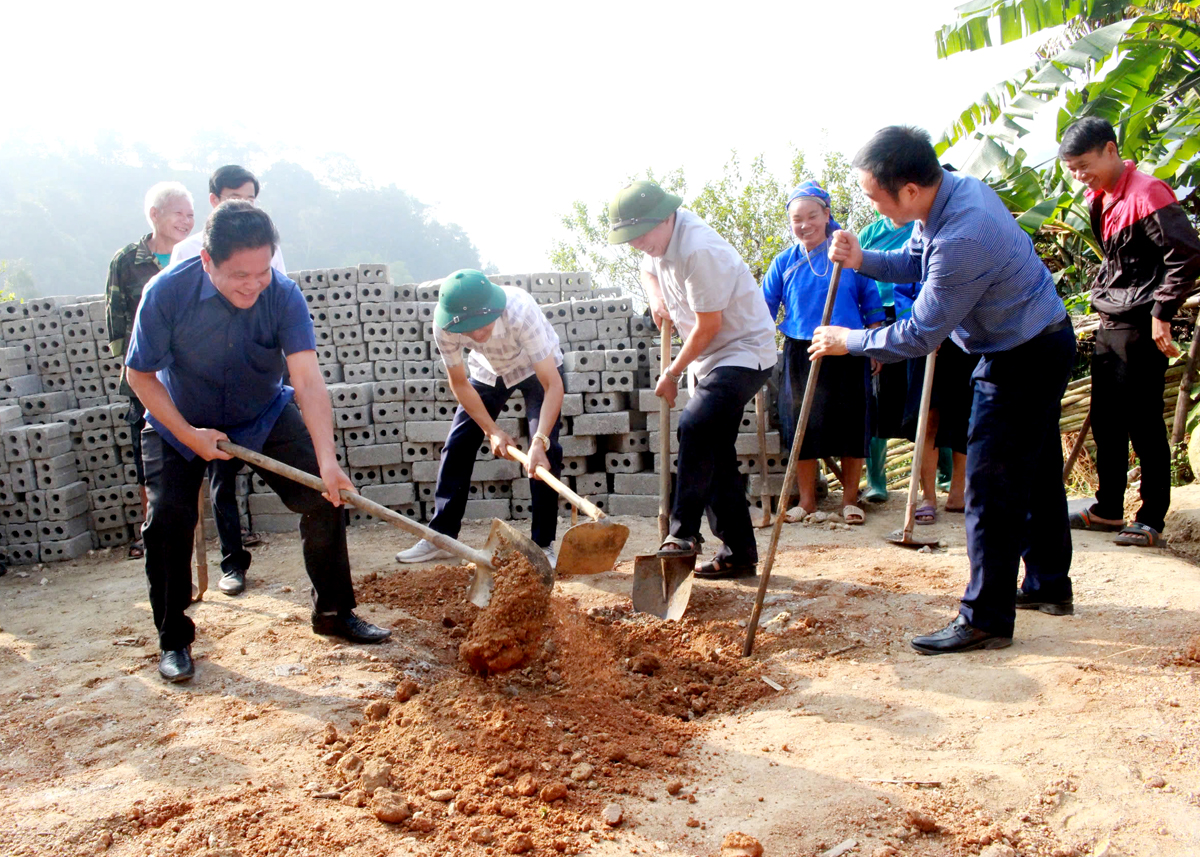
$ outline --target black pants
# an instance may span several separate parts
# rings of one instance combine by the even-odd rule
[[[771,370],[727,366],[714,369],[701,381],[681,414],[678,432],[678,470],[671,512],[670,535],[683,538],[699,537],[701,516],[706,510],[711,532],[724,543],[715,555],[717,559],[735,564],[757,562],[758,555],[746,494],[746,479],[738,470],[735,444],[744,408],[770,376]]]
[[[1026,570],[1022,589],[1054,601],[1073,597],[1069,575],[1072,553],[1065,489],[1062,481],[1063,455],[1058,427],[1062,397],[1075,356],[1074,333],[1069,327],[1037,337],[1009,351],[983,355],[973,374],[974,395],[968,432],[965,524],[971,577],[961,603],[961,613],[975,628],[1010,637],[1015,623],[1015,597],[1019,567],[1023,559]]]
[[[443,447],[435,491],[435,514],[428,524],[439,533],[454,537],[459,533],[468,497],[476,456],[485,438],[483,431],[461,405],[456,410],[447,439]],[[540,413],[545,393],[541,382],[535,374],[510,388],[499,378],[493,386],[471,379],[470,383],[479,395],[489,415],[495,419],[514,391],[523,393],[530,438],[538,432]],[[538,546],[547,547],[555,541],[558,516],[557,493],[541,480],[531,479],[532,539]],[[551,443],[547,453],[552,474],[559,477],[562,470],[562,449],[558,441],[560,422],[548,434]],[[558,368],[561,377],[563,370],[561,364]]]
[[[243,546],[240,515],[238,510],[236,494],[236,478],[244,463],[238,459],[226,460],[215,460],[209,463],[208,474],[210,482],[211,502],[214,519],[222,554],[221,569],[226,574],[235,571],[244,572],[250,567],[252,556]]]
[[[1097,332],[1092,368],[1091,427],[1097,450],[1097,472],[1099,485],[1092,510],[1098,517],[1123,520],[1130,442],[1141,466],[1140,494],[1142,503],[1135,520],[1162,532],[1170,502],[1170,449],[1164,417],[1163,400],[1168,359],[1153,342],[1151,330],[1151,316],[1147,313],[1143,319],[1113,327],[1102,326]]]
[[[197,456],[189,461],[148,425],[141,436],[150,511],[143,527],[150,600],[162,650],[182,649],[194,642],[195,624],[184,612],[191,600],[191,564],[194,532],[198,515],[198,494],[208,463]],[[348,560],[344,509],[334,507],[318,492],[276,474],[254,468],[290,509],[302,515],[299,528],[305,567],[313,586],[314,613],[346,612],[356,606]],[[312,474],[320,475],[313,444],[295,404],[286,406],[263,446],[264,454]]]

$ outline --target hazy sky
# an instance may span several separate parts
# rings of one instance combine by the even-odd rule
[[[692,191],[719,173],[733,148],[746,160],[760,152],[782,178],[793,143],[815,158],[823,144],[850,154],[878,127],[899,122],[923,125],[936,137],[949,120],[991,86],[1026,64],[1040,39],[936,61],[933,31],[952,18],[954,4],[938,0],[833,2],[639,3],[410,3],[239,2],[91,4],[66,11],[54,4],[14,3],[3,12],[5,68],[1,137],[84,146],[106,131],[170,156],[205,128],[240,136],[315,169],[320,154],[344,152],[377,184],[394,183],[466,229],[485,259],[509,273],[545,270],[551,241],[564,235],[558,219],[576,199],[606,201],[630,174],[684,167]]]

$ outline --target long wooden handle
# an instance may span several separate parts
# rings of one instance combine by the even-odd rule
[[[543,466],[539,466],[536,472],[538,477],[562,496],[594,520],[599,520],[605,517],[604,513],[595,505],[575,492]],[[510,445],[506,447],[508,453],[528,470],[530,461],[529,457],[517,447]]]
[[[1090,408],[1078,430],[1077,437],[1066,461],[1064,464],[1063,475],[1063,483],[1067,482],[1084,447],[1090,430],[1090,420],[1091,416]]]
[[[911,538],[914,528],[917,496],[920,485],[928,427],[928,421],[936,359],[936,350],[927,355],[918,417],[918,421],[906,509],[903,533],[905,543]]]
[[[342,489],[339,493],[342,501],[362,510],[411,534],[419,536],[463,559],[494,570],[492,556],[429,528],[357,493]],[[327,493],[323,479],[259,453],[226,441],[217,441],[217,448],[252,465],[285,477],[322,493]]]
[[[207,550],[204,526],[204,517],[205,507],[203,490],[201,490],[198,497],[198,518],[194,534],[194,549],[196,569],[196,582],[193,593],[193,600],[201,600],[208,589],[208,575]]]
[[[755,396],[756,425],[758,442],[758,455],[760,482],[760,495],[764,516],[762,526],[768,526],[771,520],[771,494],[767,464],[766,441],[766,394],[764,388],[760,388]]]
[[[771,537],[751,617],[748,624],[742,653],[745,658],[752,654],[755,636],[769,582],[783,521],[790,497],[790,488],[794,482],[799,450],[802,445],[816,392],[816,386],[823,355],[811,360],[804,396],[791,447],[776,517],[772,528]],[[821,321],[821,326],[827,326],[831,318],[840,282],[842,263],[834,263]]]
[[[660,418],[659,435],[662,458],[662,465],[659,475],[659,509],[658,520],[660,540],[665,540],[669,532],[670,519],[671,483],[670,405],[664,396],[660,401]],[[666,372],[672,358],[671,345],[672,323],[670,319],[664,319],[660,332],[661,339],[660,375]]]

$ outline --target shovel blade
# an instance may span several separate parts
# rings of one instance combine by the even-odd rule
[[[629,528],[625,525],[605,520],[580,523],[570,528],[563,536],[558,550],[557,570],[564,574],[596,574],[612,570],[629,536]]]
[[[634,611],[648,613],[661,619],[676,621],[683,617],[690,598],[695,560],[694,556],[663,558],[652,555],[635,557],[632,595]]]
[[[528,537],[507,523],[499,520],[494,520],[483,550],[492,555],[494,563],[502,562],[508,554],[514,551],[524,556],[537,572],[544,586],[548,589],[553,588],[554,575],[543,550]],[[487,607],[490,603],[495,584],[493,569],[477,566],[467,591],[467,600],[481,608]]]
[[[935,536],[919,536],[914,533],[902,529],[898,529],[890,533],[886,537],[887,541],[902,546],[918,548],[928,546],[936,546],[940,540]]]

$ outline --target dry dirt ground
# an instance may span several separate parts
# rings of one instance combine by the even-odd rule
[[[214,591],[191,609],[199,627],[196,680],[169,687],[155,673],[157,654],[141,566],[101,551],[79,563],[11,569],[0,589],[0,855],[352,855],[465,854],[716,855],[731,830],[758,838],[766,855],[1200,855],[1200,614],[1200,569],[1176,552],[1116,547],[1098,533],[1077,536],[1074,569],[1077,616],[1019,615],[1012,648],[930,659],[910,651],[908,637],[941,627],[953,614],[966,577],[962,517],[943,514],[935,529],[947,547],[927,555],[889,545],[881,537],[899,524],[904,502],[897,492],[854,530],[786,524],[754,657],[738,657],[755,586],[744,582],[697,583],[686,620],[670,625],[628,611],[631,559],[657,542],[653,519],[627,519],[633,534],[614,573],[559,581],[538,656],[517,671],[481,678],[463,667],[456,653],[476,614],[463,600],[464,569],[396,566],[391,555],[413,540],[382,524],[353,529],[349,540],[362,614],[395,630],[392,642],[375,648],[342,645],[313,635],[297,537],[276,535],[256,550],[247,593],[231,600]],[[1200,486],[1174,493],[1174,549],[1192,550],[1200,522]],[[482,545],[486,526],[465,527],[463,540]]]

